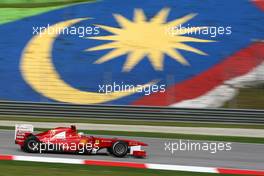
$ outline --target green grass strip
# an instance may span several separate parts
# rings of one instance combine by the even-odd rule
[[[62,0],[58,0],[55,2],[50,2],[50,0],[36,0],[32,1],[24,0],[15,0],[13,3],[13,0],[5,0],[2,2],[1,0],[0,5],[0,24],[3,24],[17,20],[27,17],[41,14],[49,11],[58,9],[69,6],[69,5],[74,4],[85,2],[91,2],[94,0],[84,0],[80,1],[72,0],[71,1],[67,0],[62,2]],[[27,3],[25,2],[28,1]]]
[[[257,87],[243,88],[239,89],[239,91],[238,95],[231,100],[225,103],[224,108],[230,108],[249,109],[259,109],[263,110],[264,108],[264,83],[263,85],[255,86]]]
[[[52,10],[56,10],[56,9],[64,7],[65,6],[57,6],[55,7],[51,7],[33,8],[0,8],[0,24],[2,24],[10,22],[21,19],[27,17],[41,14]]]
[[[48,0],[33,0],[35,1],[17,0],[13,1],[7,0],[5,0],[0,2],[0,8],[37,8],[41,7],[41,8],[45,7],[49,7],[58,6],[67,5],[75,3],[79,3],[93,1],[91,0],[52,0],[54,1]]]

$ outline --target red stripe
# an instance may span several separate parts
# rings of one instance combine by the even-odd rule
[[[13,160],[13,156],[9,155],[0,155],[0,160]]]
[[[227,80],[243,75],[251,71],[255,67],[264,61],[264,42],[255,42],[248,47],[243,49],[231,56],[227,58],[220,63],[206,71],[188,80],[183,81],[182,83],[176,84],[166,89],[166,92],[162,93],[154,93],[148,96],[145,96],[138,100],[133,103],[133,105],[140,105],[163,106],[167,106],[171,104],[185,100],[192,99],[196,98],[205,94],[205,93],[222,84]],[[228,74],[225,73],[228,71]]]
[[[119,162],[105,161],[89,160],[85,160],[84,164],[86,165],[90,165],[105,166],[121,167],[137,168],[144,168],[145,170],[146,166],[147,165],[139,163],[125,162]]]
[[[218,172],[221,174],[232,174],[247,175],[251,175],[260,176],[264,176],[264,171],[261,171],[247,170],[231,169],[219,168],[218,168]]]
[[[264,0],[252,0],[252,2],[262,10],[264,11]]]

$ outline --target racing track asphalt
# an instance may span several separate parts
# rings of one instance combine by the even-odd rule
[[[229,151],[218,151],[217,153],[213,154],[207,151],[178,151],[172,155],[169,151],[165,151],[165,142],[180,142],[176,139],[149,138],[137,137],[123,137],[123,138],[140,140],[150,145],[146,148],[149,156],[145,159],[139,159],[131,157],[123,158],[116,158],[108,155],[102,150],[99,155],[85,155],[63,154],[46,153],[42,154],[31,154],[22,152],[17,145],[14,144],[14,131],[0,130],[0,154],[18,155],[51,157],[70,158],[90,159],[101,160],[122,161],[131,162],[148,163],[167,164],[171,164],[193,166],[223,167],[231,168],[263,170],[264,168],[264,145],[262,144],[231,143],[232,149]],[[190,141],[193,142],[207,142],[205,141]]]

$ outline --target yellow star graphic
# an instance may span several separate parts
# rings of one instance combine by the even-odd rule
[[[156,15],[151,20],[147,20],[142,9],[135,9],[133,22],[119,14],[114,14],[114,16],[121,28],[117,28],[103,25],[96,25],[114,35],[91,37],[87,37],[90,39],[112,41],[108,43],[87,49],[87,51],[94,51],[112,49],[112,50],[97,60],[95,63],[100,64],[118,57],[122,55],[128,54],[127,59],[123,67],[123,71],[127,72],[132,70],[146,55],[155,70],[163,70],[164,53],[174,59],[184,65],[189,65],[188,61],[180,54],[178,50],[183,50],[195,53],[201,55],[207,55],[206,53],[198,49],[191,47],[183,42],[214,42],[211,40],[207,40],[186,36],[183,35],[194,32],[202,29],[206,27],[195,27],[177,31],[173,36],[167,34],[168,29],[182,25],[193,18],[197,14],[189,14],[183,17],[166,23],[167,17],[169,13],[169,8],[164,8]]]

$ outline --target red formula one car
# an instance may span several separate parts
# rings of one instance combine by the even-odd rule
[[[67,152],[85,154],[96,154],[99,150],[103,149],[107,149],[108,153],[117,157],[124,157],[129,155],[142,158],[146,157],[146,152],[140,148],[143,146],[148,146],[145,143],[133,140],[122,139],[118,138],[106,138],[90,136],[85,135],[82,133],[78,133],[75,126],[67,127],[60,127],[53,129],[37,134],[33,134],[33,125],[16,125],[15,138],[15,143],[18,144],[23,151],[31,153],[39,153],[51,151],[54,152]]]

